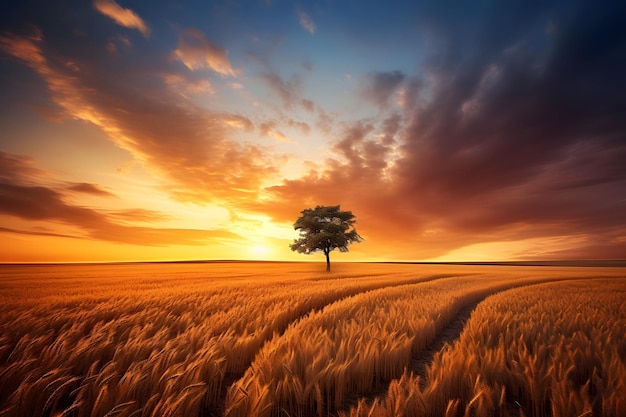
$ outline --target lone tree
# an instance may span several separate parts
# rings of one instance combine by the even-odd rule
[[[351,211],[340,211],[340,205],[334,206],[318,206],[313,209],[306,209],[301,212],[302,215],[298,218],[294,224],[294,229],[300,231],[300,237],[293,242],[290,246],[291,250],[301,253],[308,254],[321,251],[326,255],[326,270],[330,272],[330,260],[329,255],[335,248],[342,252],[347,252],[349,244],[361,242],[363,239],[357,232],[354,227],[356,221],[354,216]]]

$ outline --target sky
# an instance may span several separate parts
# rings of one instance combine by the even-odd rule
[[[1,6],[0,25],[0,262],[65,262],[218,259],[323,260],[323,255],[295,255],[288,246],[298,236],[292,225],[302,210],[320,205],[338,205],[354,213],[363,242],[330,259],[344,261],[448,261],[602,259],[626,259],[626,25],[626,3],[618,1],[414,1],[328,0],[291,2],[278,0],[153,1],[125,0],[26,0]]]

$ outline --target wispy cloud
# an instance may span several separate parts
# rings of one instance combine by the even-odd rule
[[[205,37],[203,33],[199,30],[190,28],[185,30],[180,34],[177,48],[174,52],[174,56],[182,62],[188,68],[193,71],[204,68],[209,68],[223,75],[235,76],[235,72],[230,63],[227,50],[218,46]]]
[[[285,134],[278,130],[276,121],[270,121],[259,124],[259,130],[261,135],[269,137],[276,139],[280,141],[288,142],[292,142]]]
[[[199,108],[183,97],[146,83],[146,78],[153,77],[155,81],[162,78],[162,73],[141,74],[141,83],[136,83],[137,87],[128,88],[129,77],[136,76],[130,73],[117,73],[99,68],[92,64],[87,71],[73,72],[64,66],[58,66],[44,56],[41,47],[44,38],[38,32],[29,37],[6,34],[0,36],[0,47],[29,66],[46,82],[52,100],[71,117],[91,123],[102,129],[116,145],[129,151],[136,159],[162,177],[169,193],[179,200],[200,202],[215,199],[236,200],[240,198],[249,198],[259,192],[261,182],[276,171],[271,160],[261,150],[254,146],[229,140],[232,120],[244,121],[248,119],[226,113],[213,113]]]
[[[77,183],[70,185],[66,190],[76,192],[87,194],[106,197],[111,197],[115,195],[103,189],[99,186],[95,184],[87,183]]]
[[[133,209],[110,211],[103,211],[85,207],[72,203],[67,194],[75,191],[96,194],[106,193],[99,185],[83,183],[66,188],[54,188],[32,182],[38,178],[28,166],[13,165],[17,172],[13,178],[3,177],[0,181],[0,213],[29,221],[41,221],[56,222],[74,227],[83,232],[73,235],[47,230],[24,230],[13,228],[0,227],[0,233],[11,233],[59,237],[88,238],[112,242],[149,246],[172,245],[176,244],[187,245],[201,245],[211,241],[223,239],[242,239],[239,235],[226,230],[215,229],[210,230],[149,227],[142,227],[134,224],[138,222],[156,222],[165,220],[170,217],[154,210]],[[20,160],[12,155],[4,154],[5,160]],[[22,182],[31,182],[27,186]]]
[[[293,77],[289,80],[285,80],[278,74],[274,72],[263,73],[260,78],[268,86],[271,93],[279,98],[285,108],[292,110],[297,107],[300,107],[309,112],[313,112],[315,109],[315,104],[312,100],[302,97],[302,89],[300,80],[296,77]]]
[[[38,236],[56,237],[67,238],[79,239],[82,237],[72,235],[56,233],[52,232],[48,232],[41,230],[24,230],[16,229],[12,228],[0,227],[0,233],[7,233]]]
[[[99,12],[115,21],[119,25],[127,28],[140,30],[144,37],[148,38],[150,34],[150,28],[133,10],[121,7],[115,0],[94,0],[94,6]]]
[[[45,172],[35,167],[32,159],[26,156],[15,155],[0,151],[0,182],[27,182],[34,178],[40,178],[46,176]]]
[[[134,209],[118,210],[107,212],[107,214],[109,217],[124,221],[131,222],[153,223],[158,222],[170,220],[172,217],[165,214],[154,210],[136,208]]]
[[[306,30],[313,35],[316,31],[316,27],[315,23],[312,19],[307,13],[302,10],[299,9],[296,11],[297,13],[300,25]]]

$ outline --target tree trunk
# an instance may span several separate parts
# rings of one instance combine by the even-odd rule
[[[329,272],[330,272],[330,262],[329,255],[330,251],[326,250],[327,251],[324,251],[326,258],[326,271]]]

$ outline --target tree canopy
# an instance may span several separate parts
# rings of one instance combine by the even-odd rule
[[[340,252],[347,252],[349,244],[361,242],[364,239],[359,235],[354,227],[356,223],[355,216],[351,211],[341,211],[340,205],[332,206],[318,206],[312,209],[310,208],[302,211],[300,216],[294,224],[294,229],[300,231],[300,236],[290,246],[291,250],[301,253],[310,254],[316,252],[323,252],[326,257],[327,271],[330,271],[330,252],[337,248]]]

